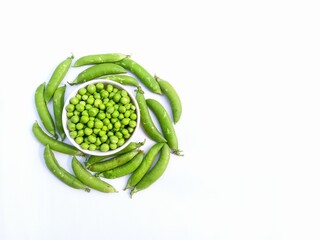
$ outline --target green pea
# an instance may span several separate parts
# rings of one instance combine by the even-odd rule
[[[119,112],[117,110],[113,112],[112,115],[113,118],[117,118],[119,116]]]
[[[75,97],[80,101],[82,97],[80,94],[76,94],[76,96]]]
[[[129,139],[131,135],[129,134],[124,134],[124,138],[127,139]]]
[[[113,99],[115,102],[119,102],[121,98],[121,94],[120,93],[116,93],[113,97]]]
[[[88,127],[84,129],[84,134],[88,136],[92,134],[93,132],[92,128],[88,128]]]
[[[99,90],[99,91],[104,89],[104,84],[102,83],[97,83],[96,85],[96,89]]]
[[[78,103],[84,106],[85,107],[86,106],[86,102],[82,100]]]
[[[101,97],[100,93],[96,92],[97,93],[93,93],[95,94],[93,95],[95,99],[101,99]]]
[[[96,120],[94,127],[95,125],[95,128],[101,129],[103,126],[103,122],[99,120],[97,122]]]
[[[106,152],[110,150],[108,149],[110,149],[108,144],[104,143],[102,144],[101,144],[100,149],[102,152]]]
[[[88,111],[89,110],[85,110],[80,114],[83,116],[89,116]]]
[[[126,96],[122,97],[121,96],[120,102],[124,105],[128,104],[130,101],[129,97],[124,97]]]
[[[103,123],[105,126],[110,123],[110,120],[108,118],[104,118],[103,121]],[[105,131],[106,131],[106,130],[105,129]]]
[[[126,112],[126,108],[122,105],[121,105],[118,110],[120,113],[125,113]]]
[[[130,112],[129,110],[125,112],[124,115],[125,118],[129,118],[131,114],[131,110]]]
[[[96,146],[100,146],[102,143],[99,137],[98,137],[95,143]]]
[[[96,150],[97,146],[94,144],[90,144],[89,146],[89,150],[92,151]]]
[[[116,93],[120,90],[119,89],[115,87],[114,86],[113,92]]]
[[[123,135],[128,134],[130,132],[126,129],[122,129],[121,132]]]
[[[80,145],[82,149],[87,150],[89,147],[88,143],[84,142],[82,143],[80,144],[82,145]]]
[[[114,111],[114,107],[112,106],[108,107],[107,108],[107,113],[112,114]]]
[[[111,136],[110,138],[110,142],[113,143],[117,143],[118,141],[118,137],[114,136]]]
[[[77,137],[83,137],[84,135],[84,130],[82,129],[80,130],[78,130]]]
[[[69,123],[68,122],[67,126],[70,131],[74,131],[76,128],[76,127],[75,123],[71,123],[73,122]]]
[[[130,119],[135,120],[137,119],[137,115],[135,113],[131,113],[130,118]]]
[[[111,150],[113,150],[117,148],[118,147],[116,143],[110,143],[109,146]]]
[[[70,103],[74,105],[78,104],[79,103],[79,99],[77,97],[73,97],[70,99]]]
[[[122,113],[120,113],[118,117],[119,120],[122,120],[124,118],[124,114]]]
[[[109,94],[109,92],[105,90],[102,90],[100,93],[102,99],[108,98]]]
[[[113,85],[109,84],[106,86],[106,89],[110,94],[113,90]]]
[[[80,119],[79,116],[76,115],[71,117],[71,122],[74,123],[78,123]]]
[[[136,121],[130,120],[129,122],[129,126],[133,128],[136,127]]]
[[[106,135],[104,135],[100,137],[101,142],[103,143],[107,141],[108,140],[108,136]]]
[[[96,86],[93,84],[88,84],[87,87],[87,91],[92,94],[96,92]]]
[[[121,125],[121,123],[117,120],[114,124],[114,128],[119,129],[120,129]]]
[[[107,133],[108,138],[109,137],[114,136],[114,133],[110,131]]]
[[[96,137],[92,135],[88,136],[88,138],[89,142],[94,143],[96,142]]]
[[[119,139],[123,138],[123,134],[121,132],[117,132],[116,131],[115,136]]]
[[[87,100],[87,103],[91,105],[93,104],[95,99],[93,97],[89,97]]]
[[[100,110],[105,110],[105,108],[106,108],[104,104],[100,104],[99,107]]]
[[[137,108],[133,105],[131,105],[130,109],[131,107],[131,110],[135,111],[136,109]]]
[[[71,138],[74,139],[77,137],[77,131],[73,130],[75,131],[72,131],[69,133]]]
[[[83,137],[77,137],[75,140],[75,141],[77,144],[81,144],[83,141]]]
[[[97,135],[98,135],[101,130],[98,128],[94,128],[93,131],[94,134]]]
[[[88,123],[89,121],[89,117],[85,115],[84,115],[80,117],[80,122],[84,124]]]
[[[127,129],[129,133],[132,133],[134,130],[134,128],[130,127],[127,128]]]
[[[118,147],[122,146],[125,142],[125,140],[126,139],[123,138],[119,139],[119,140],[117,144]]]
[[[76,110],[80,112],[84,111],[85,108],[83,104],[77,104],[76,106]]]
[[[76,129],[79,130],[83,129],[84,125],[81,123],[77,123],[76,125]]]
[[[90,120],[89,121],[87,124],[88,128],[93,128],[94,126],[94,121]]]
[[[89,116],[94,117],[98,114],[99,110],[96,108],[92,108],[90,109],[89,110]]]
[[[80,88],[78,92],[80,95],[85,95],[87,93],[87,89],[85,88]]]
[[[72,112],[67,112],[67,117],[70,118],[75,114]]]
[[[124,125],[128,125],[130,121],[130,119],[129,118],[125,118],[121,120],[121,123]]]
[[[82,100],[84,101],[88,100],[89,96],[87,95],[82,95]]]

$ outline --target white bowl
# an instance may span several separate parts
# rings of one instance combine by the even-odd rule
[[[114,154],[120,151],[126,147],[131,141],[131,140],[137,131],[138,128],[140,124],[140,113],[138,104],[135,98],[131,92],[124,86],[116,82],[110,80],[106,80],[99,79],[95,80],[92,80],[78,85],[77,84],[75,88],[65,101],[63,109],[62,116],[63,127],[66,135],[69,140],[72,144],[73,145],[81,151],[85,153],[90,155],[101,156],[106,156]],[[113,150],[110,150],[106,152],[103,152],[99,150],[89,151],[91,150],[86,150],[82,149],[80,145],[76,143],[74,139],[70,137],[69,130],[67,126],[67,119],[68,121],[66,107],[69,103],[71,98],[75,96],[76,95],[80,88],[85,88],[87,85],[92,84],[100,83],[100,82],[104,84],[105,85],[110,84],[118,88],[118,89],[125,90],[136,108],[136,113],[137,117],[136,122],[137,122],[136,126],[134,130],[131,134],[130,138],[126,139],[125,143],[121,146]]]

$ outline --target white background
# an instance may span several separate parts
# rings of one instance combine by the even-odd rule
[[[0,1],[0,79],[1,83],[0,102],[0,240],[107,239],[184,239],[258,240],[271,239],[320,239],[320,119],[319,106],[320,26],[319,1],[248,1],[80,1]],[[31,126],[38,117],[34,106],[34,91],[39,84],[49,79],[56,65],[72,53],[76,58],[87,54],[115,52],[130,54],[148,70],[171,82],[180,94],[183,105],[183,115],[176,127],[180,148],[184,150],[185,157],[172,157],[167,170],[161,179],[148,189],[135,195],[132,200],[122,189],[128,179],[124,178],[111,182],[120,192],[116,194],[105,194],[94,191],[88,193],[71,189],[60,182],[45,167],[42,156],[43,148],[32,135]],[[57,154],[60,163],[71,171],[69,156]],[[71,69],[65,80],[73,79],[80,69]],[[152,146],[149,140],[144,149]],[[141,132],[137,139],[145,138]],[[148,97],[156,96],[148,92]]]

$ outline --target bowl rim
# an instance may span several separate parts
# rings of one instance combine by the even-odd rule
[[[63,128],[67,137],[67,138],[71,143],[74,146],[81,151],[89,155],[100,156],[107,156],[112,155],[117,153],[126,147],[131,141],[130,141],[134,136],[137,132],[138,128],[140,125],[140,113],[139,106],[136,100],[134,95],[123,85],[114,81],[105,79],[95,79],[80,84],[75,86],[75,87],[72,91],[64,101],[64,103],[62,113],[62,120]],[[110,84],[127,92],[132,102],[136,108],[136,112],[137,118],[136,122],[137,122],[136,126],[130,137],[131,138],[126,139],[125,143],[121,146],[113,150],[110,150],[106,152],[103,152],[99,150],[95,150],[93,151],[82,149],[80,145],[76,143],[74,139],[70,137],[69,130],[67,127],[67,120],[68,120],[66,112],[66,107],[69,103],[71,98],[74,97],[81,87],[82,88],[83,88],[90,84],[94,84],[98,83],[101,82],[105,84]]]

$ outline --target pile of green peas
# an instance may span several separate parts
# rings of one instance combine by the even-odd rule
[[[113,85],[100,82],[95,84],[89,84],[85,87],[79,89],[76,95],[70,99],[69,103],[66,107],[67,117],[67,129],[68,127],[70,137],[75,140],[76,143],[80,145],[82,149],[91,151],[98,150],[105,152],[116,149],[121,146],[129,139],[137,124],[137,119],[136,108],[132,102],[126,90],[120,89]]]

